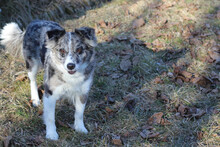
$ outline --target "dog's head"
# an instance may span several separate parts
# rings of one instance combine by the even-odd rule
[[[83,28],[75,29],[75,32],[65,32],[65,30],[55,29],[57,30],[52,30],[47,32],[46,47],[50,50],[50,54],[53,61],[56,65],[62,72],[66,72],[71,75],[72,75],[76,72],[83,72],[89,63],[93,61],[94,59],[94,48],[97,44],[97,42],[94,29],[87,27],[81,27]]]

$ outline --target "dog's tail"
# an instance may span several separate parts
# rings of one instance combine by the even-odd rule
[[[6,50],[7,51],[12,55],[16,57],[18,57],[22,55],[23,40],[25,32],[20,29],[17,23],[12,22],[7,24],[6,24],[1,31],[0,36],[0,43],[5,46]]]

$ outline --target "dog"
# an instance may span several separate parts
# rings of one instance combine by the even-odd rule
[[[3,44],[7,50],[16,56],[22,50],[28,73],[28,76],[30,80],[31,94],[31,99],[34,106],[38,106],[40,103],[37,86],[36,77],[37,73],[40,68],[44,68],[44,87],[43,104],[44,108],[43,117],[46,128],[46,138],[53,140],[57,140],[59,136],[56,130],[55,119],[55,111],[56,101],[61,98],[68,98],[75,106],[75,115],[74,128],[77,132],[88,133],[83,121],[83,115],[89,91],[92,84],[95,65],[95,52],[94,48],[97,44],[97,41],[94,29],[87,27],[82,27],[74,30],[76,32],[66,32],[58,23],[44,20],[35,20],[28,25],[26,31],[22,31],[17,24],[13,22],[5,25],[1,31],[0,37],[2,46]]]

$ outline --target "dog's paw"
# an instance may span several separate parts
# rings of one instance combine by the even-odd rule
[[[34,100],[33,99],[32,104],[34,107],[38,107],[40,104],[40,100]]]
[[[85,127],[84,125],[74,125],[75,132],[76,131],[82,133],[83,133],[87,134],[88,132],[88,131]]]
[[[50,132],[46,134],[46,138],[52,140],[58,140],[59,136],[57,133],[58,132]]]

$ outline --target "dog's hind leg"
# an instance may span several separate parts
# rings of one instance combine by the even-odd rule
[[[26,60],[26,66],[28,70],[28,76],[30,80],[31,94],[31,98],[33,106],[38,106],[40,104],[40,100],[39,97],[37,84],[36,80],[36,76],[39,68],[39,63],[37,61],[33,60],[30,61]]]

